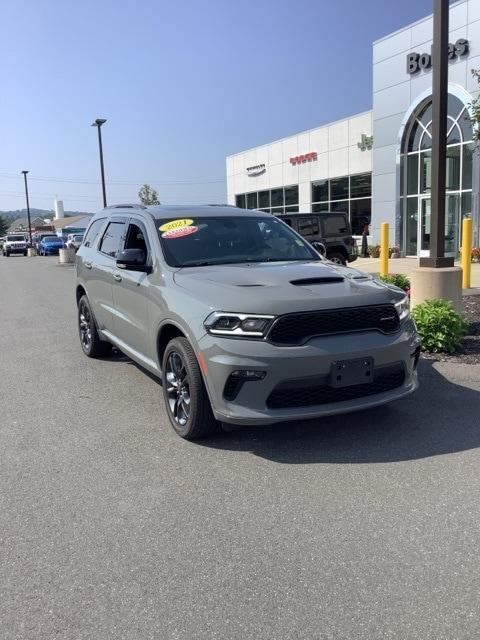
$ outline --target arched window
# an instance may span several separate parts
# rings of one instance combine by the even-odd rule
[[[428,255],[429,249],[430,233],[431,150],[432,142],[432,103],[431,97],[420,105],[406,126],[402,146],[401,171],[401,192],[402,200],[404,249],[407,255]],[[447,193],[446,212],[446,254],[454,254],[458,251],[459,227],[463,216],[471,215],[472,197],[472,160],[474,148],[472,123],[466,106],[458,97],[448,94],[446,189]]]

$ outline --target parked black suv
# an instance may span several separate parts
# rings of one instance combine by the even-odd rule
[[[279,218],[290,226],[312,244],[321,243],[325,246],[327,259],[335,263],[344,265],[357,259],[358,253],[355,239],[353,238],[350,224],[347,213],[341,212],[324,212],[320,213],[297,213],[279,214]]]

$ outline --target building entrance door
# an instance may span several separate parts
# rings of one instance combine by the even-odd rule
[[[419,257],[428,257],[430,254],[430,243],[431,221],[431,200],[430,196],[419,198],[419,204],[420,214],[418,222],[418,236],[419,240],[418,247],[419,248],[418,253]]]

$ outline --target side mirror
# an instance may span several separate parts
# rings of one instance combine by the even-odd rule
[[[312,245],[316,250],[322,257],[326,257],[326,248],[324,244],[320,242],[313,242]]]
[[[121,269],[149,273],[152,271],[152,267],[146,264],[146,257],[145,253],[142,249],[134,248],[130,248],[119,252],[116,261],[116,266]]]

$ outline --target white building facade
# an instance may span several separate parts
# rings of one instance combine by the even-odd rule
[[[373,110],[227,157],[227,187],[229,204],[278,212],[348,211],[354,233],[360,235],[367,221],[374,237],[378,240],[381,222],[390,222],[392,240],[406,256],[428,255],[430,230],[430,186],[432,74],[431,55],[433,17],[429,16],[373,43]],[[480,68],[480,0],[462,0],[450,6],[449,89],[447,151],[446,255],[457,255],[460,241],[461,218],[468,216],[474,219],[474,243],[479,244],[480,164],[471,121],[471,103],[480,88],[470,70]]]

